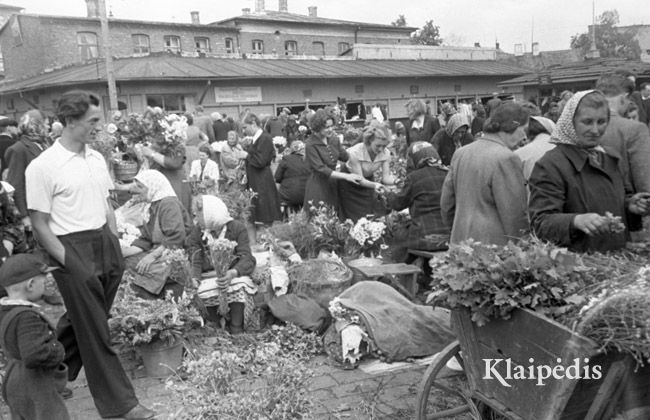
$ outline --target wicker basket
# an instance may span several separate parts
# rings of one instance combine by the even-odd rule
[[[123,181],[132,181],[138,173],[139,166],[138,162],[125,160],[121,160],[114,163],[113,169],[116,180]]]
[[[350,286],[351,286],[353,273],[348,267],[334,260],[322,259],[311,259],[291,267],[287,270],[292,288],[294,293],[303,295],[312,298],[321,306],[325,308],[329,307],[329,302]]]
[[[351,268],[353,275],[353,285],[361,281],[371,280],[365,276],[358,268],[361,267],[375,266],[382,265],[383,259],[362,257],[357,259],[347,262],[347,265]]]

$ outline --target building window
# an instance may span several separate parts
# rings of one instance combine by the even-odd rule
[[[297,42],[295,41],[286,41],[285,44],[285,55],[290,56],[297,55],[298,51]]]
[[[263,54],[264,52],[264,45],[262,40],[253,40],[252,43],[252,53],[255,54]]]
[[[159,107],[164,110],[168,112],[186,112],[185,100],[185,96],[178,94],[162,94],[160,95],[146,95],[147,106],[152,107]]]
[[[176,53],[180,53],[181,51],[181,41],[179,36],[171,35],[167,35],[169,36],[164,36],[164,42],[165,48],[167,52]]]
[[[348,50],[350,48],[350,44],[346,42],[339,42],[338,45],[338,53],[341,54]]]
[[[133,34],[132,37],[133,45],[135,54],[150,54],[150,40],[148,35],[142,34]]]
[[[210,43],[209,38],[205,37],[196,37],[194,38],[195,48],[196,52],[201,53],[206,53],[210,52]]]
[[[312,42],[312,49],[314,53],[314,55],[319,56],[324,56],[325,54],[325,47],[323,42],[316,41],[318,42]]]
[[[235,52],[234,43],[233,39],[231,38],[226,38],[225,41],[225,52],[229,54],[231,54]]]
[[[99,56],[98,51],[98,38],[96,33],[92,32],[77,32],[77,40],[80,57],[82,61],[93,59],[97,58]]]

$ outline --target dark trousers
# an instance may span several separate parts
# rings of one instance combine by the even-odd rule
[[[62,316],[57,326],[58,338],[66,349],[65,363],[69,366],[69,380],[75,380],[83,364],[89,388],[99,413],[102,417],[113,417],[125,414],[138,404],[133,387],[120,362],[119,358],[112,347],[107,319],[124,270],[123,260],[117,239],[105,225],[101,230],[79,232],[58,237],[65,248],[65,268],[53,272],[68,312]]]

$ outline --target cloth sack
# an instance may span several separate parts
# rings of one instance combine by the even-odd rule
[[[329,315],[327,311],[318,304],[315,300],[308,297],[292,294],[288,294],[273,298],[269,301],[268,305],[271,312],[275,317],[285,322],[291,322],[306,330],[319,333],[325,330],[329,323]]]

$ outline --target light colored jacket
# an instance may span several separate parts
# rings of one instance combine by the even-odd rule
[[[471,238],[479,242],[501,245],[505,245],[509,239],[520,237],[528,230],[528,222],[526,214],[526,203],[527,195],[521,159],[498,140],[483,136],[472,143],[457,150],[452,159],[450,169],[443,185],[441,201],[441,209],[444,224],[452,226],[450,243],[458,243]]]

